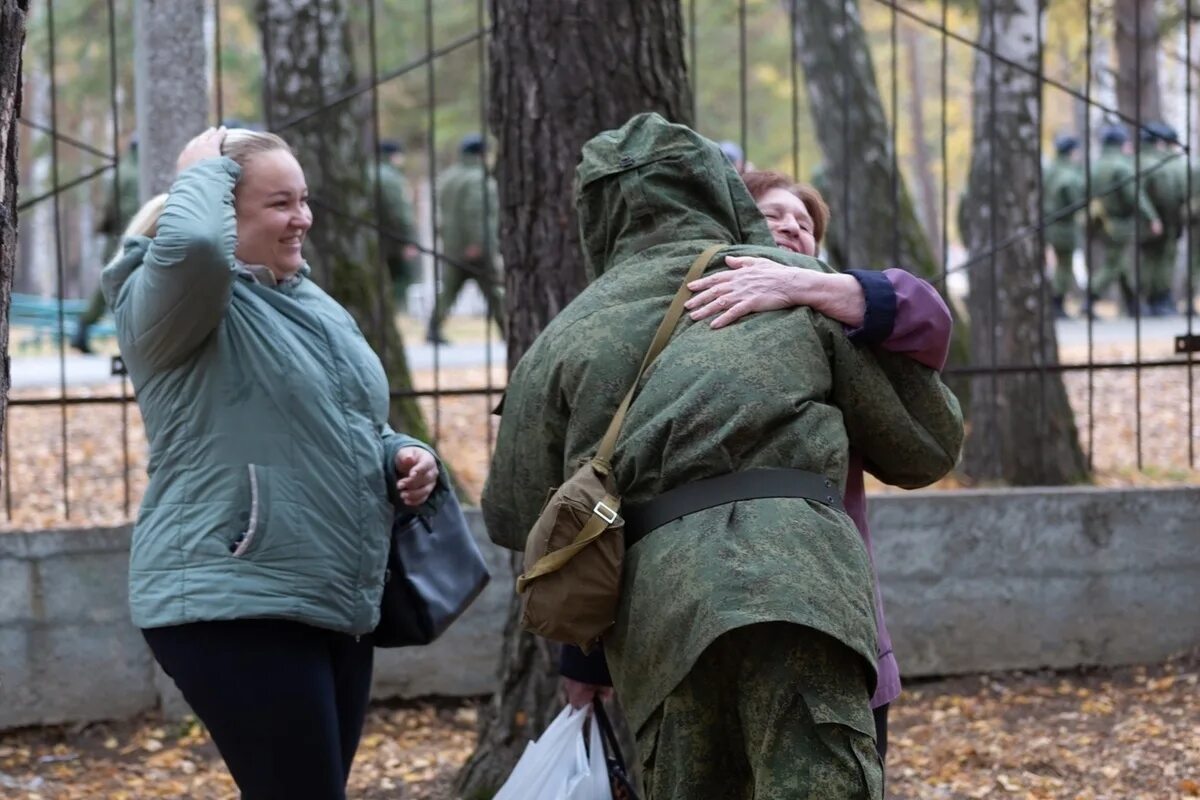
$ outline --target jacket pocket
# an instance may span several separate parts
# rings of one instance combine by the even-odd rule
[[[230,548],[232,555],[239,558],[244,557],[258,541],[261,533],[265,528],[265,505],[263,501],[263,488],[261,484],[263,477],[261,470],[257,465],[249,464],[247,468],[248,503],[246,513],[246,526],[231,543]]]

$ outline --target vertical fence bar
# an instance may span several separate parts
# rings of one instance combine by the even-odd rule
[[[848,257],[850,250],[850,187],[852,159],[849,154],[849,85],[850,57],[845,47],[840,49],[842,61],[839,77],[839,104],[842,114],[842,135],[840,159],[842,163],[842,204],[841,221],[842,229],[841,240],[844,244],[842,248],[844,257]],[[843,31],[849,30],[849,5],[852,0],[841,0],[841,26]],[[831,193],[836,190],[833,183],[835,179],[827,163],[824,170],[827,174]],[[840,269],[849,269],[851,264],[840,264]]]
[[[120,155],[121,151],[118,92],[118,75],[115,42],[116,44],[115,0],[107,0],[109,31],[109,58],[111,133],[113,145],[113,208],[121,209]],[[131,509],[129,426],[128,379],[123,375],[121,379],[121,417],[123,508],[125,517],[129,517]],[[120,231],[117,244],[118,248],[122,247]],[[219,71],[219,48],[217,63]]]
[[[792,132],[792,175],[795,180],[801,180],[801,171],[799,137],[799,89],[798,66],[799,53],[796,38],[796,29],[798,9],[798,0],[790,0],[789,18],[790,74],[791,112]]]
[[[433,12],[433,0],[425,0],[426,71],[427,106],[427,160],[429,179],[431,234],[433,238],[434,268],[433,280],[434,298],[433,319],[440,319],[441,297],[439,287],[442,270],[442,254],[437,242],[438,229],[436,143],[436,120],[435,116],[436,96]],[[441,407],[440,398],[440,336],[431,325],[430,330],[433,340],[434,420],[432,444],[436,447],[440,438]]]
[[[1046,244],[1045,240],[1043,153],[1043,145],[1045,140],[1044,119],[1044,40],[1043,32],[1044,0],[1038,0],[1036,7],[1036,105],[1035,109],[1036,121],[1037,150],[1035,167],[1037,176],[1036,205],[1038,220],[1036,228],[1036,252],[1038,299],[1038,376],[1039,398],[1037,426],[1037,437],[1040,460],[1045,464],[1046,440],[1048,434],[1046,402],[1047,386],[1046,364],[1048,360],[1046,329],[1047,276],[1045,266]],[[1056,351],[1054,355],[1056,364],[1059,356]],[[1050,324],[1056,324],[1053,317]],[[1054,340],[1057,348],[1057,336]]]
[[[488,127],[488,86],[487,55],[488,47],[484,0],[478,0],[476,10],[477,26],[480,33],[477,43],[480,131],[486,142]],[[493,442],[491,414],[493,391],[493,371],[494,357],[491,330],[493,314],[492,302],[493,292],[485,299],[488,305],[485,320],[485,406],[483,415],[488,454],[492,452]],[[483,211],[485,268],[494,269],[496,254],[491,251],[491,214],[498,214],[498,209],[490,208],[490,183],[492,175],[487,156],[488,150],[485,146],[483,178]],[[503,313],[506,320],[511,317],[504,308]],[[504,283],[501,275],[499,283]],[[510,296],[506,291],[503,296]]]
[[[1184,0],[1185,54],[1185,134],[1183,150],[1187,159],[1186,180],[1185,218],[1191,227],[1188,233],[1184,253],[1186,269],[1185,273],[1187,330],[1189,338],[1193,333],[1195,287],[1193,260],[1197,255],[1194,232],[1200,230],[1200,226],[1192,222],[1194,213],[1198,211],[1193,205],[1194,179],[1192,159],[1193,115],[1192,110],[1193,90],[1192,42],[1193,8],[1191,0]],[[1196,437],[1194,371],[1195,353],[1189,353],[1187,361],[1188,427],[1188,462],[1191,469],[1196,469]]]
[[[900,266],[900,176],[898,154],[899,103],[898,84],[898,17],[895,2],[891,2],[890,36],[891,98],[891,182],[892,204],[892,266]]]
[[[992,416],[992,438],[993,454],[998,455],[1001,449],[999,415],[998,334],[998,320],[999,308],[996,288],[998,284],[997,243],[998,233],[995,209],[997,201],[997,177],[995,124],[997,107],[996,59],[995,50],[997,42],[996,25],[996,10],[994,5],[989,7],[988,27],[990,47],[988,51],[989,62],[988,85],[989,116],[993,123],[988,132],[989,145],[988,149],[989,199],[992,209],[989,215],[989,250],[988,259],[991,276],[991,289],[989,303],[990,326],[989,337],[991,371],[990,376]]]
[[[941,0],[941,52],[940,75],[940,121],[942,186],[941,201],[941,223],[942,243],[941,254],[942,258],[940,283],[943,295],[949,297],[947,278],[949,266],[949,237],[948,232],[949,210],[949,195],[948,124],[947,111],[948,89],[948,0]],[[958,235],[962,237],[962,230]]]
[[[1088,418],[1087,441],[1089,474],[1095,471],[1094,452],[1095,391],[1094,328],[1095,317],[1093,303],[1093,243],[1096,232],[1096,227],[1089,209],[1092,201],[1092,170],[1091,161],[1092,145],[1091,116],[1092,104],[1091,91],[1093,79],[1093,15],[1092,0],[1085,0],[1085,80],[1084,95],[1086,112],[1084,116],[1084,173],[1086,206],[1085,211],[1085,238],[1084,249],[1085,271],[1085,303],[1084,307],[1087,345],[1087,396]]]
[[[699,83],[698,79],[699,73],[697,55],[697,42],[696,38],[697,26],[696,4],[699,0],[689,0],[689,37],[690,62],[692,90],[692,112],[693,124],[698,124],[698,89]]]
[[[217,124],[222,125],[225,118],[223,99],[223,71],[221,61],[222,44],[221,21],[221,0],[213,0],[214,34],[214,75]]]
[[[384,216],[382,186],[382,136],[379,105],[379,84],[378,51],[376,20],[376,0],[370,0],[367,4],[369,53],[371,121],[374,176],[373,196],[375,216],[376,263],[376,281],[378,296],[377,313],[380,319],[378,348],[381,360],[387,369],[388,360],[389,328],[395,326],[394,316],[389,319],[387,297],[394,287],[388,285],[390,275],[385,256],[390,246],[385,243],[393,232],[384,230]]]
[[[51,130],[51,166],[53,193],[54,236],[58,300],[57,309],[57,320],[59,367],[62,496],[65,518],[70,519],[68,444],[67,386],[66,373],[66,337],[64,304],[65,272],[63,258],[58,143],[55,29],[54,16],[54,3],[50,1],[47,5],[47,23]]]
[[[1140,210],[1135,211],[1134,268],[1133,310],[1135,329],[1135,362],[1139,365],[1135,370],[1135,425],[1137,466],[1139,473],[1143,468],[1142,422],[1141,417],[1142,369],[1142,339],[1141,320],[1142,274],[1141,243],[1143,228]],[[1141,168],[1141,151],[1140,142],[1142,126],[1142,101],[1141,14],[1139,10],[1134,16],[1135,59],[1134,114],[1135,125],[1134,136],[1135,196],[1140,198],[1143,187]]]
[[[749,159],[748,139],[748,65],[747,42],[746,9],[746,0],[738,0],[738,29],[739,43],[738,47],[739,75],[739,141],[743,154],[744,163]]]

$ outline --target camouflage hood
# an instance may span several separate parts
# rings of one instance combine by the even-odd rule
[[[743,182],[716,144],[682,125],[670,123],[654,112],[637,115],[620,128],[602,133],[585,144],[575,178],[575,192],[585,266],[591,281],[641,252],[668,241],[717,241],[773,247],[772,236]]]

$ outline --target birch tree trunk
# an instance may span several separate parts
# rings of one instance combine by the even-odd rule
[[[1118,111],[1130,120],[1139,120],[1142,124],[1162,119],[1162,104],[1159,78],[1158,59],[1160,40],[1160,26],[1156,0],[1117,0],[1114,13],[1115,29],[1114,34],[1118,66],[1116,77]]]
[[[980,5],[980,47],[973,73],[973,151],[964,211],[967,222],[965,237],[971,260],[969,306],[973,326],[971,346],[973,366],[1056,365],[1058,349],[1037,235],[1031,233],[999,248],[1009,235],[1039,220],[1039,121],[1035,118],[1040,88],[1037,77],[1039,0],[983,0]],[[1023,485],[1055,485],[1079,482],[1087,478],[1087,469],[1060,372],[979,375],[972,379],[971,429],[964,451],[963,470],[976,481]],[[993,59],[986,53],[992,49],[1008,62]]]
[[[305,246],[313,277],[331,296],[349,310],[383,362],[393,391],[413,387],[401,336],[395,324],[393,297],[377,240],[366,221],[375,220],[374,193],[368,190],[366,164],[371,150],[364,138],[369,112],[366,96],[335,104],[334,100],[357,85],[347,22],[347,7],[342,0],[257,0],[257,13],[265,59],[264,100],[268,127],[283,136],[294,149],[305,172],[315,219]],[[409,398],[392,401],[391,416],[395,428],[428,442],[429,435],[416,400]]]
[[[919,219],[902,175],[894,175],[891,130],[880,97],[868,43],[857,0],[807,0],[795,18],[794,34],[804,73],[815,130],[824,155],[822,184],[832,215],[827,236],[832,239],[831,258],[837,268],[884,268],[897,265],[931,281],[940,276],[940,266]],[[964,364],[967,356],[967,330],[960,320],[956,319],[956,333],[951,345],[950,364]]]
[[[534,0],[489,0],[494,32],[490,48],[491,100],[489,122],[500,146],[497,167],[500,209],[500,243],[506,269],[509,365],[513,367],[545,326],[586,284],[571,186],[583,143],[599,132],[620,126],[636,113],[655,110],[671,120],[690,124],[691,101],[684,56],[684,32],[678,0],[560,0],[551,4]],[[481,715],[479,745],[459,776],[458,797],[486,798],[503,783],[530,738],[536,738],[559,710],[557,647],[519,630],[519,604],[515,595],[506,626],[499,691]]]
[[[17,221],[18,143],[17,120],[21,112],[22,55],[25,36],[25,23],[28,12],[28,0],[0,0],[0,354],[4,359],[0,367],[0,454],[3,450],[6,409],[10,380],[8,353],[9,321],[12,277],[17,254],[18,225]]]

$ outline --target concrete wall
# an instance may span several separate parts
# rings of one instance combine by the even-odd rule
[[[1200,495],[1199,488],[1121,491],[1092,489],[915,493],[872,498],[871,518],[889,623],[903,672],[910,676],[1024,668],[1152,662],[1200,643]],[[161,703],[170,712],[184,709],[170,682],[159,674],[138,632],[129,624],[125,584],[130,532],[128,528],[0,534],[0,729],[33,724],[124,717]],[[375,691],[377,697],[484,694],[492,690],[512,578],[505,553],[484,542],[495,578],[479,600],[442,640],[427,648],[378,652]],[[469,512],[481,542],[484,538],[478,514]]]

